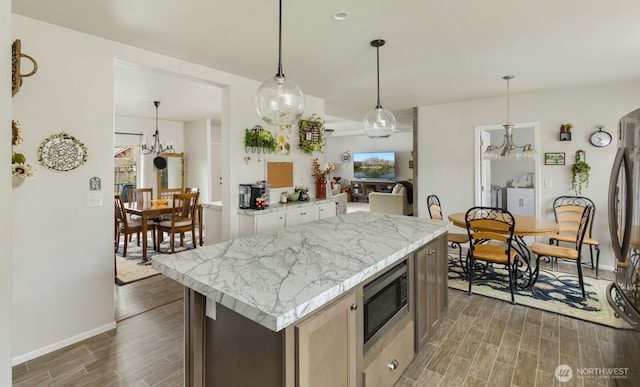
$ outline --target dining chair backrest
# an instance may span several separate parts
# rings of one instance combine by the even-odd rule
[[[431,219],[443,220],[443,216],[441,206],[439,199],[436,195],[429,195],[427,198],[427,208]]]
[[[592,222],[594,211],[594,207],[590,205],[586,205],[583,209],[580,219],[577,232],[576,244],[575,248],[580,255],[582,245],[587,234],[588,234],[590,225]]]
[[[466,226],[471,243],[469,248],[473,251],[477,243],[488,243],[492,242],[504,245],[507,254],[511,249],[511,244],[515,227],[515,219],[509,211],[500,208],[484,207],[473,207],[466,212],[465,219]]]
[[[580,224],[584,209],[589,206],[592,208],[590,212],[589,223],[586,230],[586,236],[590,238],[592,233],[593,223],[593,219],[595,216],[595,206],[592,200],[588,198],[580,196],[560,196],[554,200],[553,205],[554,216],[556,221],[559,225],[559,229],[558,234],[563,235],[579,236],[579,232]]]
[[[172,221],[177,224],[181,224],[190,223],[193,221],[195,212],[197,205],[199,193],[182,193],[178,194],[173,194],[173,202]]]
[[[127,198],[129,203],[136,203],[140,204],[145,203],[150,203],[153,198],[153,188],[131,188],[127,190]]]
[[[122,199],[121,195],[116,194],[115,196],[114,194],[114,208],[116,221],[120,224],[122,224],[125,228],[127,224],[127,222],[126,211],[125,211],[123,199]]]

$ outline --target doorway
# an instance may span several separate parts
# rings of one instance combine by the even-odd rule
[[[540,216],[540,203],[539,168],[540,164],[539,155],[539,122],[523,122],[514,124],[513,134],[514,141],[517,145],[532,144],[538,153],[537,157],[533,160],[484,160],[482,154],[490,144],[501,145],[505,131],[503,125],[483,125],[475,127],[475,153],[474,157],[475,163],[475,199],[476,205],[488,206],[497,205],[508,210],[507,197],[508,188],[532,188],[534,205],[532,216]]]

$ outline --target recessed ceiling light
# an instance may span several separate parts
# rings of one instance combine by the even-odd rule
[[[350,16],[349,12],[345,11],[338,11],[333,14],[332,17],[335,20],[340,21],[348,19]]]

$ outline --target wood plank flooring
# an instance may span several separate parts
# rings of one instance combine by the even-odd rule
[[[546,312],[449,289],[449,313],[423,352],[418,355],[395,386],[561,386],[553,373],[561,363],[593,372],[615,368],[628,369],[624,379],[580,378],[575,376],[562,386],[640,386],[640,338],[637,332],[618,330]],[[13,367],[13,386],[183,386],[183,338],[182,287],[162,275],[116,288],[118,321],[117,329]]]

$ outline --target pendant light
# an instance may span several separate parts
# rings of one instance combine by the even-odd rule
[[[277,73],[274,77],[267,80],[259,87],[255,99],[255,103],[257,112],[260,117],[269,124],[278,126],[285,125],[290,125],[297,122],[300,118],[304,110],[305,104],[305,96],[299,87],[292,81],[287,79],[283,73],[281,56],[282,46],[282,0],[279,0],[279,33],[278,62]]]
[[[154,101],[156,112],[156,129],[153,135],[153,143],[149,146],[143,143],[139,153],[145,155],[153,153],[157,154],[160,153],[174,153],[173,142],[168,142],[166,147],[163,147],[160,140],[160,136],[158,126],[158,108],[161,102],[159,101]]]
[[[390,136],[396,128],[396,119],[392,112],[383,108],[380,102],[379,49],[379,48],[385,44],[385,41],[381,39],[377,39],[370,42],[372,47],[376,47],[377,53],[377,104],[375,108],[365,115],[363,122],[365,134],[371,138],[385,138]]]
[[[505,133],[503,143],[499,146],[493,145],[489,145],[483,155],[483,159],[494,160],[507,160],[534,159],[536,156],[536,152],[531,144],[527,144],[523,146],[519,146],[514,143],[513,136],[513,129],[514,125],[510,123],[510,90],[509,86],[510,80],[515,77],[512,75],[507,75],[502,78],[507,81],[507,123],[503,125],[505,129]]]

